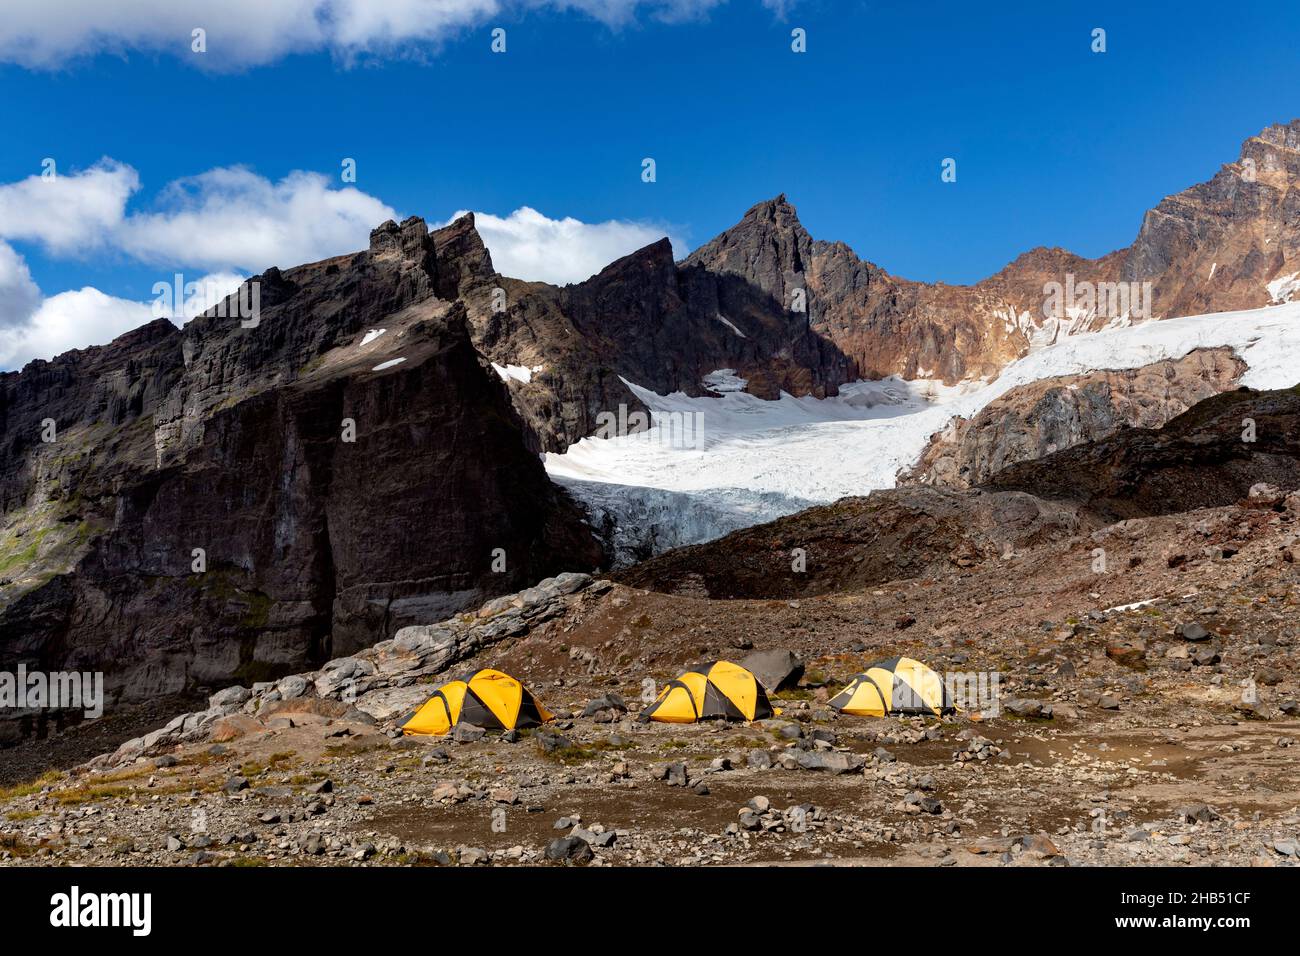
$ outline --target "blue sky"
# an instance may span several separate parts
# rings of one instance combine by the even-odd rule
[[[255,14],[209,28],[207,54],[191,54],[187,23],[203,23],[210,4],[179,0],[179,20],[124,25],[116,42],[65,22],[91,8],[85,0],[49,1],[23,25],[0,28],[0,101],[6,136],[0,155],[0,191],[37,174],[48,156],[66,180],[107,157],[136,173],[122,216],[137,218],[129,238],[96,239],[96,217],[87,217],[85,249],[18,222],[0,195],[0,233],[44,297],[87,286],[126,300],[149,300],[153,283],[176,272],[244,274],[297,260],[257,261],[210,245],[215,222],[237,247],[266,258],[361,247],[365,217],[381,207],[438,221],[466,208],[505,217],[525,205],[550,218],[635,225],[600,237],[593,256],[665,231],[692,248],[733,223],[753,203],[785,191],[814,237],[846,241],[861,256],[907,278],[967,283],[988,276],[1027,248],[1046,243],[1094,257],[1131,242],[1145,209],[1235,159],[1243,138],[1300,114],[1296,83],[1300,22],[1275,3],[914,3],[580,0],[574,4],[529,0],[392,0],[409,18],[357,24],[277,44]],[[277,245],[264,221],[250,245],[216,207],[231,189],[248,201],[249,184],[196,183],[204,214],[177,220],[186,203],[168,183],[236,166],[271,186],[297,170],[322,174],[315,192],[348,188],[363,194],[314,239],[308,234]],[[492,54],[489,33],[497,25],[507,30],[507,53]],[[939,164],[948,156],[957,160],[957,182],[942,183]],[[793,27],[806,28],[808,53],[790,52]],[[356,184],[338,179],[343,157],[357,160]],[[657,183],[640,181],[642,158],[657,162]],[[1106,53],[1089,50],[1094,27],[1106,29]],[[308,199],[304,219],[287,228],[313,231]],[[330,0],[280,0],[310,9]],[[430,24],[429,9],[450,21]]]

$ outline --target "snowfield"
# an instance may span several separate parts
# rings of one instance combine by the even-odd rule
[[[1010,389],[1045,378],[1106,369],[1129,369],[1183,356],[1197,348],[1232,347],[1249,368],[1240,383],[1259,389],[1290,387],[1300,382],[1300,301],[1256,310],[1160,320],[1065,338],[1013,362],[991,382],[972,381],[949,387],[937,382],[895,378],[845,385],[833,399],[798,398],[784,393],[774,402],[745,393],[731,369],[718,370],[705,379],[720,396],[694,398],[680,392],[662,396],[629,382],[628,386],[652,411],[649,431],[607,439],[585,438],[561,455],[544,455],[547,473],[587,506],[596,525],[608,529],[622,564],[675,547],[702,542],[818,504],[895,486],[897,473],[918,461],[930,438],[955,416],[970,417]],[[694,447],[674,447],[684,419],[702,424],[703,441]]]

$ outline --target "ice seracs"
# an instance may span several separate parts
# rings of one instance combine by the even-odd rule
[[[736,375],[735,370],[730,368],[716,370],[703,377],[701,384],[710,391],[720,394],[743,391],[747,388],[748,381]]]

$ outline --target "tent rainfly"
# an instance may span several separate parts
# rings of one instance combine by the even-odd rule
[[[829,706],[843,713],[866,716],[907,715],[937,715],[954,712],[951,698],[941,676],[923,663],[907,657],[896,657],[873,664],[865,671],[856,675],[843,690],[830,699]]]
[[[482,669],[465,679],[452,681],[439,687],[428,700],[400,726],[405,735],[445,735],[461,722],[489,729],[508,730],[538,726],[554,718],[521,682],[505,673],[491,669]]]
[[[642,712],[641,719],[677,723],[687,723],[710,719],[720,719],[728,721],[750,721],[764,719],[779,713],[771,704],[762,685],[750,671],[732,662],[720,661],[687,671],[666,685],[653,703]]]

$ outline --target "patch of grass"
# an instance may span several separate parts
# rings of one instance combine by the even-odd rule
[[[291,785],[298,786],[307,786],[327,777],[329,775],[324,771],[315,770],[302,774],[297,774],[290,777],[289,781]]]
[[[269,757],[268,764],[269,769],[287,769],[298,763],[298,755],[292,751],[284,751],[274,753]]]
[[[124,797],[133,793],[133,788],[125,786],[113,786],[92,786],[69,789],[55,792],[51,795],[55,801],[63,805],[77,805]]]
[[[53,785],[62,779],[62,774],[56,771],[49,771],[34,780],[4,788],[0,788],[0,802],[7,802],[13,799],[31,795]]]
[[[777,694],[774,699],[779,700],[796,700],[801,701],[814,699],[815,695],[812,691],[801,688],[792,688],[781,691]]]
[[[156,768],[149,765],[126,768],[97,775],[91,779],[97,784],[113,783],[142,777],[154,772]]]
[[[41,811],[33,810],[15,811],[7,813],[7,818],[13,822],[20,822],[35,818],[41,815]]]
[[[264,867],[268,865],[265,859],[257,857],[238,856],[230,859],[228,865],[232,867],[243,868],[249,868]]]
[[[585,746],[572,744],[547,751],[539,743],[537,749],[539,754],[545,759],[567,765],[573,763],[584,763],[595,759],[599,754],[600,747],[592,746]]]
[[[37,848],[26,843],[16,834],[0,834],[0,851],[7,851],[15,857],[24,858],[30,856],[35,853]]]
[[[30,545],[20,551],[15,551],[0,559],[0,573],[6,572],[14,568],[28,565],[35,559],[40,540],[33,540]]]

